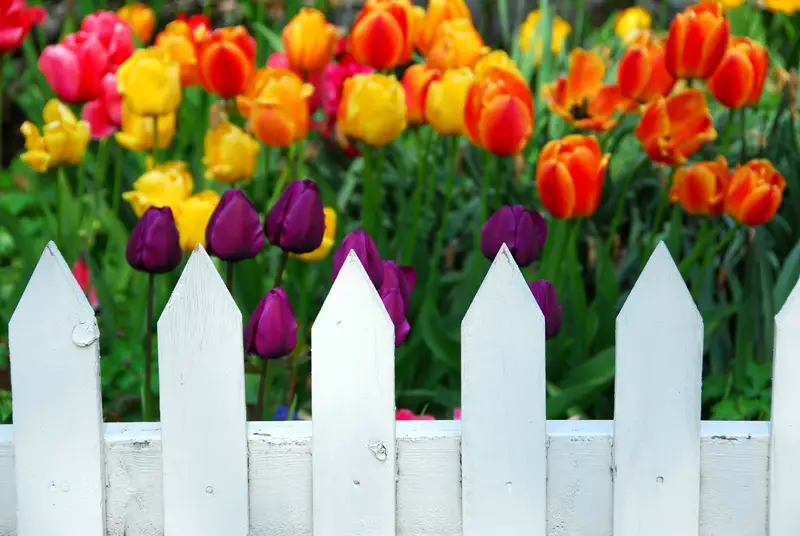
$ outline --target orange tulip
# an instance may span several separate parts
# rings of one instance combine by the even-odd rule
[[[349,38],[349,48],[355,60],[359,63],[379,70],[390,69],[410,61],[415,43],[424,13],[419,7],[413,6],[409,0],[367,0],[352,25]]]
[[[438,28],[443,22],[451,20],[462,19],[472,20],[470,11],[464,0],[429,0],[425,15],[422,21],[417,42],[417,47],[423,55],[427,54],[432,44]]]
[[[621,93],[624,97],[642,102],[649,102],[656,98],[668,95],[677,81],[667,70],[665,66],[665,55],[663,43],[655,38],[648,32],[644,32],[638,35],[624,52],[618,64],[617,78]]]
[[[464,115],[464,125],[469,137],[474,144],[497,155],[515,155],[524,148],[532,135],[534,123],[534,113],[532,95],[529,86],[513,72],[497,67],[487,71],[482,77],[474,80],[467,94]]]
[[[691,156],[698,151],[703,144],[716,138],[717,133],[713,126],[712,119],[703,92],[698,89],[690,89],[668,97],[656,99],[644,108],[641,119],[634,132],[651,160],[669,165],[683,164]]]
[[[335,26],[328,23],[323,13],[316,9],[303,7],[289,22],[283,29],[281,39],[290,64],[293,70],[304,71],[319,71],[326,65],[333,55],[339,39],[339,33]]]
[[[155,13],[147,4],[139,3],[125,4],[117,10],[117,15],[124,21],[128,23],[139,41],[143,44],[149,43],[152,37],[155,26]]]
[[[724,202],[728,187],[730,176],[727,160],[721,155],[714,161],[702,162],[692,165],[678,168],[669,195],[672,202],[679,202],[688,214],[718,216],[723,212]]]
[[[737,108],[756,105],[760,99],[768,73],[769,60],[767,51],[763,45],[748,38],[742,37],[733,38],[730,46],[718,67],[707,83],[710,93],[721,103],[730,108]]]
[[[313,86],[306,84],[292,71],[274,68],[262,68],[252,78],[256,80],[248,89],[252,89],[254,97],[247,96],[236,99],[240,110],[249,117],[250,130],[265,144],[272,147],[286,147],[308,136],[310,117],[308,98],[313,94]]]
[[[209,30],[206,26],[197,27],[194,31],[186,20],[176,20],[167,24],[164,30],[156,36],[155,46],[164,49],[174,60],[180,64],[181,78],[181,85],[186,88],[198,84],[197,63],[197,42],[203,39]]]
[[[689,7],[675,17],[670,26],[666,47],[665,61],[667,70],[675,77],[689,79],[706,79],[712,75],[722,59],[728,46],[730,35],[730,25],[728,19],[724,17],[721,5],[717,2],[699,3],[699,4]]]
[[[241,93],[244,88],[248,78],[254,69],[255,57],[255,41],[243,26],[236,26],[216,29],[198,44],[198,69],[199,79],[206,91],[216,94],[223,98],[231,98]]]
[[[453,68],[472,67],[488,49],[484,45],[483,39],[469,19],[458,19],[443,22],[438,28],[428,52],[426,60],[429,67],[443,71]]]
[[[749,226],[756,226],[768,222],[775,214],[781,203],[786,184],[784,177],[774,167],[769,161],[761,159],[755,159],[735,169],[730,179],[730,183],[724,205],[725,212],[743,224]]]
[[[568,218],[588,216],[596,211],[600,200],[605,174],[611,155],[601,153],[599,142],[595,136],[570,135],[558,140],[552,140],[543,147],[538,159],[536,171],[536,185],[544,207],[556,218]]]
[[[568,75],[559,77],[553,84],[542,87],[542,95],[550,110],[579,129],[603,132],[613,128],[618,122],[617,113],[628,109],[633,105],[623,98],[619,85],[602,85],[605,74],[605,65],[603,59],[595,52],[577,48],[571,52]]]
[[[402,83],[405,93],[407,112],[407,121],[411,124],[421,124],[426,122],[425,111],[428,89],[433,81],[440,80],[442,76],[440,72],[435,70],[430,69],[424,64],[414,64],[406,70],[402,80]]]
[[[476,77],[479,78],[483,77],[487,71],[493,68],[498,67],[516,74],[521,78],[524,78],[516,64],[504,50],[494,50],[482,56],[476,63],[473,69]]]

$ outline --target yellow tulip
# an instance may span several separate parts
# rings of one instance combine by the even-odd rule
[[[522,74],[514,62],[504,50],[494,50],[483,56],[474,66],[474,73],[477,78],[482,78],[487,71],[493,68],[500,68],[518,75],[522,78]]]
[[[441,80],[435,81],[430,84],[426,101],[426,118],[433,129],[440,134],[464,134],[464,111],[467,94],[475,77],[469,68],[447,70]]]
[[[26,151],[20,156],[21,160],[35,170],[43,173],[56,166],[63,164],[79,164],[86,151],[90,138],[90,127],[86,121],[78,120],[69,108],[57,99],[51,99],[46,104],[42,113],[44,125],[41,131],[36,125],[29,121],[25,121],[20,129],[25,139]]]
[[[192,252],[198,243],[206,247],[205,236],[208,223],[220,200],[219,195],[212,190],[205,190],[186,199],[174,210],[176,223],[179,233],[181,248],[186,252]]]
[[[175,161],[166,162],[158,165],[153,165],[152,159],[148,158],[147,164],[148,170],[133,183],[134,190],[123,193],[123,199],[129,203],[138,217],[142,216],[146,210],[152,206],[159,207],[169,206],[174,212],[179,206],[191,193],[193,189],[193,180],[189,171],[188,166],[185,162]]]
[[[543,45],[541,36],[536,35],[537,25],[541,17],[541,11],[537,9],[530,12],[528,16],[521,26],[519,33],[519,46],[522,51],[527,52],[533,43],[535,60],[537,65],[541,62]],[[572,27],[567,21],[556,15],[553,23],[551,43],[551,50],[553,54],[559,54],[563,48],[566,37],[572,32]]]
[[[763,0],[763,7],[773,12],[781,12],[789,14],[792,14],[796,11],[800,10],[800,0]]]
[[[215,128],[207,131],[204,141],[204,152],[203,163],[206,167],[205,177],[224,183],[232,183],[251,178],[255,171],[257,157],[261,146],[255,139],[233,124],[227,121],[223,121]]]
[[[157,122],[157,142],[159,149],[164,149],[171,144],[176,129],[176,113],[174,112],[155,118],[138,115],[133,112],[124,100],[121,109],[121,130],[115,134],[116,141],[124,147],[133,151],[145,151],[153,149],[153,142],[154,122]]]
[[[615,32],[620,39],[627,43],[633,40],[642,32],[651,28],[652,20],[650,12],[646,9],[640,6],[633,6],[624,10],[617,15],[614,25]]]
[[[301,260],[309,262],[317,262],[326,258],[330,252],[334,244],[335,240],[337,220],[337,214],[332,207],[324,207],[325,223],[325,229],[323,239],[319,247],[311,252],[302,254],[290,254],[290,256],[295,257]]]
[[[345,80],[337,121],[342,133],[350,137],[362,140],[373,146],[384,146],[395,140],[406,127],[406,108],[405,93],[402,85],[395,77],[379,74],[358,74]]]
[[[125,101],[134,113],[144,116],[162,116],[175,111],[180,106],[182,94],[180,81],[181,77],[180,66],[164,49],[156,47],[151,47],[138,50],[117,69],[117,84],[119,93],[123,95]]]

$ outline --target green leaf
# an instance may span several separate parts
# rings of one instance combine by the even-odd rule
[[[783,261],[783,267],[780,272],[775,285],[774,294],[775,307],[778,311],[782,308],[791,292],[797,283],[800,276],[800,240],[792,249],[788,255]]]
[[[280,36],[261,22],[255,22],[253,26],[257,34],[265,39],[267,43],[274,52],[283,51],[283,44]]]

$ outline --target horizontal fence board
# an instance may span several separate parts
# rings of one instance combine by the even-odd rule
[[[701,428],[701,463],[700,536],[767,536],[767,507],[769,424],[764,422],[703,422]],[[611,536],[612,503],[610,467],[613,421],[548,421],[548,536]],[[461,530],[459,451],[460,445],[460,422],[447,421],[397,422],[398,475],[397,490],[397,531],[400,536],[429,534],[457,536]],[[248,423],[251,533],[255,536],[311,536],[311,422],[269,423]],[[159,536],[163,534],[160,434],[157,423],[131,424],[115,423],[106,425],[108,536],[122,536],[126,526],[126,536]],[[0,536],[16,536],[12,425],[0,425]]]

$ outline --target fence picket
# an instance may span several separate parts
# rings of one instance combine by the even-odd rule
[[[159,375],[164,490],[164,529],[166,534],[190,534],[194,536],[245,536],[248,532],[248,472],[242,325],[241,314],[205,250],[197,245],[158,323]]]
[[[797,484],[800,480],[800,413],[797,409],[800,405],[800,392],[797,388],[797,381],[800,376],[800,314],[800,282],[798,282],[775,319],[775,343],[772,386],[771,431],[769,473],[769,520],[770,536],[795,536],[800,534],[800,489]]]
[[[396,500],[396,459],[394,327],[381,300],[355,253],[351,251],[331,289],[312,328],[312,399],[313,429],[312,456],[313,494],[313,536],[335,536],[352,535],[393,536],[395,532]]]
[[[656,248],[626,301],[617,319],[616,332],[616,370],[614,424],[614,536],[697,536],[699,531],[700,487],[700,427],[703,329],[702,319],[663,241]]]
[[[55,244],[50,242],[45,249],[9,323],[9,333],[17,507],[17,532],[23,535],[105,536],[105,500],[103,422],[99,375],[99,334],[94,313]]]
[[[546,477],[545,334],[544,318],[508,248],[503,244],[462,322],[462,488],[463,532],[464,536],[483,536],[494,532],[508,536],[544,536],[546,531]]]

